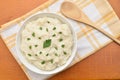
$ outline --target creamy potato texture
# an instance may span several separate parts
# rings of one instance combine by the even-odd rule
[[[34,65],[38,68],[42,70],[52,70],[60,66],[64,65],[67,61],[71,54],[73,44],[73,40],[71,31],[68,25],[64,23],[63,23],[58,19],[57,18],[43,17],[44,18],[39,18],[33,21],[29,22],[25,25],[25,27],[22,32],[21,37],[21,50],[23,54],[30,63]]]

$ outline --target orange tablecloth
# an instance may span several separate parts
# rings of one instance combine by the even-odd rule
[[[111,79],[120,78],[120,61],[119,63],[120,57],[120,46],[114,43],[111,43],[111,44],[104,48],[100,50],[91,56],[85,59],[71,68],[59,74],[54,77],[53,76],[50,80],[70,80],[87,79]],[[26,13],[44,2],[48,0],[0,0],[0,25],[5,23],[18,17]],[[15,60],[12,56],[3,42],[0,37],[0,80],[28,80],[26,76]],[[115,11],[118,15],[120,18],[120,4],[119,6],[120,0],[109,0],[109,1],[114,9]]]

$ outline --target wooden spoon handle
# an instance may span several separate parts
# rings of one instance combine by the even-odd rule
[[[120,45],[120,40],[114,37],[110,34],[109,33],[104,31],[104,30],[99,28],[94,25],[96,24],[91,24],[84,22],[83,23],[88,25],[102,33],[108,37],[115,42]]]
[[[91,19],[90,21],[89,19],[85,14],[80,11],[81,12],[80,15],[81,13],[81,18],[78,17],[76,20],[88,25],[102,33],[108,37],[115,42],[120,45],[120,40],[114,37],[110,34],[102,29],[101,29],[96,26],[97,25],[92,22],[91,23]]]

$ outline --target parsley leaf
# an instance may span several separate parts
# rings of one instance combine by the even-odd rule
[[[54,27],[53,30],[56,30],[56,27]]]
[[[32,46],[30,44],[29,49],[32,49]]]
[[[47,52],[46,56],[50,55],[48,54]]]
[[[41,64],[45,64],[45,61],[42,61]]]
[[[55,56],[58,56],[57,52],[56,54],[55,52]]]
[[[60,46],[63,48],[66,46],[64,44]]]
[[[57,47],[53,47],[57,50],[59,49]]]
[[[52,37],[55,37],[56,35],[57,34],[53,34]]]
[[[43,48],[46,48],[50,46],[51,44],[51,39],[47,39],[49,40],[45,40],[43,44]]]
[[[47,33],[48,32],[48,28],[46,28]]]
[[[63,41],[62,37],[61,39],[60,37],[59,42]]]
[[[47,23],[50,23],[50,21],[47,21]]]
[[[38,37],[38,39],[41,39],[41,37]]]
[[[33,31],[32,36],[35,37],[35,33]]]
[[[59,32],[59,34],[62,34],[62,32]]]
[[[39,54],[42,54],[42,52],[39,52]]]
[[[38,56],[36,53],[35,56]]]
[[[42,30],[42,27],[38,28],[41,30]]]
[[[64,55],[68,54],[64,51],[64,53],[63,51]]]
[[[35,45],[35,47],[38,47],[38,45]]]
[[[30,40],[30,38],[27,38],[27,40]]]
[[[53,59],[51,59],[50,62],[53,63]]]
[[[30,54],[28,54],[28,56],[33,56]]]

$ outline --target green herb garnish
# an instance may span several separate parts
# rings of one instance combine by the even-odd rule
[[[35,45],[35,47],[38,47],[38,45]]]
[[[30,44],[29,49],[32,49],[32,46]]]
[[[66,45],[61,45],[62,48],[66,47],[64,46]]]
[[[41,39],[41,37],[38,37],[38,39]]]
[[[57,50],[59,49],[57,47],[53,47]]]
[[[57,34],[53,34],[52,37],[55,37],[56,35]]]
[[[45,64],[45,61],[42,61],[41,64]]]
[[[41,30],[42,30],[42,27],[38,28]]]
[[[59,42],[63,41],[62,37],[61,39],[60,37]]]
[[[53,63],[53,59],[51,59],[50,62]]]
[[[28,54],[28,56],[33,56],[30,54]]]
[[[27,38],[27,40],[30,40],[30,38]]]
[[[47,39],[49,40],[45,40],[43,44],[43,48],[46,48],[50,46],[51,44],[51,39]]]
[[[42,54],[42,52],[39,52],[39,54]]]
[[[54,27],[53,30],[56,30],[56,27]]]
[[[50,55],[48,54],[47,52],[46,56]]]
[[[66,55],[67,53],[64,51],[63,53]]]
[[[57,52],[56,54],[55,52],[55,56],[58,56]]]
[[[48,28],[46,28],[47,33],[48,32]]]
[[[48,20],[47,23],[50,23]]]
[[[62,32],[59,32],[59,34],[62,34]]]
[[[38,56],[36,53],[35,56]]]
[[[35,37],[35,33],[33,31],[32,36]]]

